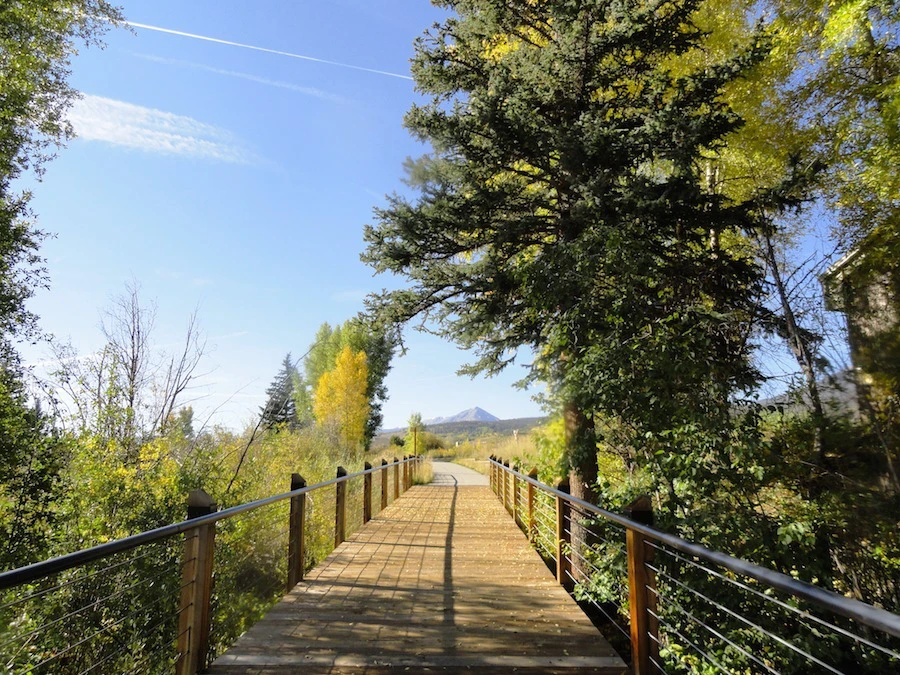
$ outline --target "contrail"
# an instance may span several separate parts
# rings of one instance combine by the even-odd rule
[[[124,23],[134,28],[149,30],[209,42],[242,48],[255,51],[284,56],[296,59],[308,61],[392,77],[407,80],[414,79],[406,75],[333,61],[277,50],[236,42],[185,32],[135,22],[125,21]]]

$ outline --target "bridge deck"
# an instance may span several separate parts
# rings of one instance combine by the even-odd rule
[[[623,662],[549,572],[487,486],[481,478],[473,481],[462,467],[445,468],[435,462],[436,481],[431,485],[414,487],[341,546],[215,662],[208,672],[218,675],[281,674],[289,672],[378,673],[399,670],[407,672],[503,672],[624,673]]]

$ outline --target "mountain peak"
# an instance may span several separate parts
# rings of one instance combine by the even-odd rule
[[[472,408],[468,409],[449,417],[440,417],[425,421],[425,424],[432,424],[430,425],[458,422],[488,422],[499,421],[499,418],[477,406]]]

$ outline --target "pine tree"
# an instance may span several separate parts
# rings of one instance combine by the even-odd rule
[[[286,425],[291,428],[298,427],[294,393],[294,381],[299,375],[296,365],[291,358],[291,354],[287,353],[283,360],[281,369],[266,391],[267,402],[260,410],[262,425],[266,427],[277,427],[281,425]]]
[[[479,358],[463,372],[496,373],[511,363],[522,346],[537,353],[528,378],[548,381],[564,407],[574,492],[583,496],[597,480],[595,415],[617,416],[633,429],[653,435],[695,424],[702,428],[727,426],[731,395],[755,382],[748,337],[761,279],[760,271],[740,245],[742,234],[758,227],[758,201],[731,202],[705,188],[702,171],[704,153],[720,148],[741,121],[724,102],[721,92],[761,58],[765,50],[753,41],[735,58],[690,68],[676,58],[702,46],[701,35],[691,20],[701,1],[649,2],[642,0],[512,0],[503,3],[469,0],[445,3],[458,13],[418,41],[412,69],[419,89],[433,99],[408,111],[406,126],[433,145],[434,153],[408,165],[410,182],[420,193],[414,201],[395,195],[364,234],[369,246],[363,258],[376,269],[405,276],[413,285],[378,296],[369,303],[379,315],[400,324],[417,315],[432,319],[438,331],[477,353]]]

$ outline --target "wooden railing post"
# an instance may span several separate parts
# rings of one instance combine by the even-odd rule
[[[534,486],[530,481],[527,485],[527,501],[528,523],[528,535],[529,541],[534,542],[536,535],[537,525],[534,512]],[[538,475],[537,468],[533,467],[528,474],[529,478],[536,480]]]
[[[400,467],[398,458],[396,456],[393,458],[394,466],[394,500],[398,499],[400,495]]]
[[[178,658],[175,671],[180,675],[194,675],[205,668],[208,649],[210,622],[210,604],[214,555],[214,542],[216,525],[214,523],[193,528],[185,532],[182,568],[182,574],[178,636],[177,640]],[[200,489],[189,492],[187,503],[187,516],[189,520],[215,512],[217,507],[208,494]]]
[[[489,482],[491,490],[496,494],[495,477],[495,466],[492,461],[495,459],[494,455],[491,455],[488,460],[489,466]]]
[[[371,520],[372,514],[372,473],[368,473],[364,475],[363,515],[363,524],[367,523]],[[365,461],[364,466],[365,471],[372,469],[371,463]]]
[[[556,499],[556,537],[557,581],[567,590],[572,590],[571,562],[567,557],[571,542],[571,530],[570,517],[571,509],[568,501],[557,494]],[[558,491],[569,494],[570,490],[568,480],[563,480],[555,487]]]
[[[388,470],[387,466],[388,462],[384,459],[382,459],[381,466],[382,466],[381,473],[381,509],[383,510],[387,507],[388,501]]]
[[[511,512],[510,501],[510,490],[509,486],[510,480],[509,471],[503,469],[503,478],[504,500],[504,506],[508,512]],[[510,465],[509,459],[503,462],[504,469],[509,469]]]
[[[632,672],[636,675],[644,675],[657,672],[653,660],[658,661],[658,642],[651,638],[658,640],[658,621],[650,612],[656,613],[656,596],[650,589],[656,589],[655,573],[647,567],[647,563],[652,561],[652,548],[646,545],[646,538],[640,533],[628,528],[626,532],[626,540],[632,657]],[[626,514],[630,519],[643,524],[652,525],[653,517],[651,502],[648,496],[640,496],[626,509]]]
[[[407,460],[409,456],[405,454],[403,458],[402,473],[402,491],[405,492],[409,487],[409,480],[408,469],[409,465]]]
[[[341,544],[345,539],[346,507],[346,491],[347,481],[341,481],[336,484],[335,521],[335,547]],[[340,478],[346,476],[348,471],[343,467],[339,466],[337,469],[337,477]]]
[[[306,500],[306,493],[291,498],[290,506],[289,531],[288,574],[287,590],[290,591],[297,583],[303,579],[304,572],[305,546],[304,539]],[[307,486],[306,480],[297,472],[291,475],[291,491],[297,490]]]
[[[514,523],[518,524],[518,477],[515,472],[512,475],[512,514]],[[519,469],[518,465],[513,465],[512,470],[517,473]]]

